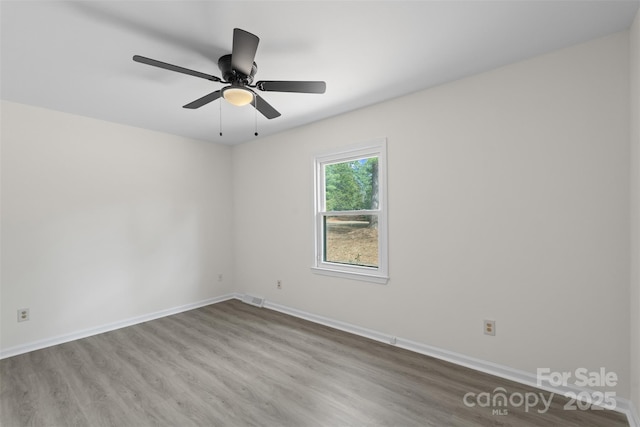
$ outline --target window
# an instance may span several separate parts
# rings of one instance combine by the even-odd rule
[[[386,283],[388,279],[386,189],[386,140],[382,139],[347,147],[315,157],[315,245],[313,271],[318,273],[369,281],[377,283]]]

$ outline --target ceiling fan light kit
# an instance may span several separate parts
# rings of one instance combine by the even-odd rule
[[[230,86],[222,89],[222,95],[224,99],[233,105],[238,106],[244,106],[249,104],[253,101],[254,95],[253,93],[241,87]]]
[[[180,73],[194,76],[228,85],[183,106],[188,109],[194,109],[199,108],[221,97],[233,105],[242,106],[250,104],[264,116],[268,119],[279,117],[280,113],[252,89],[256,89],[260,91],[308,93],[323,94],[326,90],[326,83],[322,81],[258,81],[254,86],[252,82],[257,71],[257,65],[254,61],[259,41],[258,37],[244,30],[234,28],[232,53],[219,57],[218,66],[222,74],[222,78],[137,55],[133,56],[134,61]]]

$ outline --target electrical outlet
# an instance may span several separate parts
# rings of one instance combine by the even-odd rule
[[[277,289],[282,289],[282,282],[281,280],[277,280]]]
[[[22,308],[24,309],[19,309],[17,312],[17,321],[19,322],[28,321],[29,319],[29,309],[27,308]]]
[[[484,320],[484,334],[486,335],[495,336],[496,332],[496,328],[495,321],[493,320]]]

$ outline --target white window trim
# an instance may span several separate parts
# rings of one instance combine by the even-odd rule
[[[387,196],[387,142],[385,137],[373,140],[334,149],[330,151],[317,154],[314,158],[314,243],[313,260],[311,269],[314,273],[381,284],[385,284],[389,281],[388,268],[388,219]],[[323,254],[322,221],[324,210],[324,192],[323,165],[332,163],[348,161],[371,156],[378,156],[378,190],[379,194],[378,209],[375,213],[378,217],[379,259],[377,268],[333,263],[323,261]],[[340,212],[346,214],[354,212]],[[360,213],[368,211],[357,211]]]

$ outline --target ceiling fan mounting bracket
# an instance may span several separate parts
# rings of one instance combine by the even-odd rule
[[[234,84],[243,85],[247,85],[252,83],[255,75],[257,71],[257,65],[254,61],[253,63],[250,76],[245,75],[237,70],[233,69],[232,64],[232,56],[230,53],[219,58],[218,62],[218,66],[222,74],[223,79],[227,82]]]

